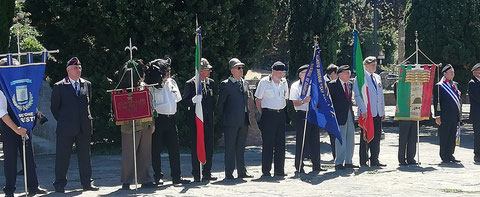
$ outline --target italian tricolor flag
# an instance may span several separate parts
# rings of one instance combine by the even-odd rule
[[[201,102],[197,104],[195,104],[195,113],[196,127],[197,131],[196,134],[197,134],[196,143],[197,157],[200,163],[204,164],[206,163],[206,159],[204,139],[204,124],[202,104]],[[196,32],[196,36],[195,43],[196,41],[195,61],[196,81],[195,79],[196,87],[196,95],[201,95],[202,93],[202,86],[200,74],[201,52],[201,30],[199,27]]]
[[[353,30],[354,37],[353,54],[353,68],[355,68],[357,84],[360,91],[360,95],[367,108],[367,118],[363,118],[361,114],[358,114],[359,118],[358,124],[362,129],[363,138],[366,142],[370,142],[374,137],[374,128],[373,119],[371,111],[371,105],[369,101],[369,95],[368,91],[369,87],[367,85],[366,81],[362,55],[361,48],[358,36],[358,30]]]
[[[411,120],[415,121],[428,120],[431,112],[431,102],[435,71],[436,65],[400,65],[399,78],[397,86],[397,99],[395,120]]]

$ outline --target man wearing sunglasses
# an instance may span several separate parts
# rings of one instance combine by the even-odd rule
[[[236,58],[232,58],[229,62],[229,67],[232,75],[227,79],[221,82],[220,86],[218,103],[217,104],[223,127],[225,143],[225,179],[234,179],[233,172],[236,165],[238,178],[253,178],[253,176],[247,174],[247,171],[245,167],[244,154],[249,122],[248,115],[249,111],[248,106],[249,93],[248,84],[243,78],[243,68],[245,64]]]

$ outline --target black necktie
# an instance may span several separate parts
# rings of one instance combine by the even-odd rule
[[[376,90],[377,88],[376,83],[374,79],[373,74],[369,75],[371,76],[371,79],[373,84]]]

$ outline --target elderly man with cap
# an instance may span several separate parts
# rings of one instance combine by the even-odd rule
[[[56,192],[64,193],[67,182],[67,174],[73,145],[75,142],[81,184],[84,190],[98,191],[97,187],[93,186],[91,177],[92,173],[90,157],[90,146],[92,130],[92,117],[90,113],[90,104],[92,100],[92,93],[91,82],[81,78],[82,67],[78,57],[73,57],[67,63],[66,69],[68,76],[53,85],[51,99],[51,111],[57,122],[56,135],[57,133],[56,146],[55,173],[55,180],[53,184]]]
[[[329,90],[333,103],[337,120],[340,130],[341,137],[343,141],[341,145],[338,139],[335,142],[336,151],[335,166],[335,170],[342,170],[346,168],[353,168],[359,166],[353,165],[352,161],[354,149],[354,135],[355,130],[354,121],[354,116],[352,106],[352,91],[353,85],[350,79],[351,72],[349,65],[341,65],[338,70],[338,78],[329,82],[328,85]]]
[[[248,83],[243,79],[243,68],[246,65],[236,58],[232,58],[229,62],[229,66],[231,74],[229,78],[222,81],[220,85],[218,104],[217,104],[223,128],[225,143],[225,179],[234,179],[233,172],[237,167],[238,178],[253,178],[253,176],[249,175],[245,167],[244,156],[245,148],[247,137],[248,127],[250,124],[248,116],[249,110],[248,105],[248,101],[250,94],[248,87]]]
[[[289,98],[293,103],[295,110],[295,117],[296,139],[295,167],[297,172],[304,172],[303,165],[303,159],[300,158],[302,154],[302,146],[304,151],[308,147],[303,145],[304,139],[304,133],[306,117],[306,113],[310,100],[310,96],[307,96],[303,99],[300,98],[302,91],[302,85],[303,85],[307,69],[309,65],[308,64],[300,67],[297,71],[298,72],[299,80],[295,82],[291,85]],[[308,146],[311,157],[313,171],[318,171],[322,170],[320,164],[320,149],[319,132],[319,128],[315,125],[307,123],[305,133],[305,141],[311,146]]]
[[[162,185],[164,175],[162,171],[161,156],[162,147],[165,145],[168,151],[171,172],[171,176],[173,184],[187,184],[191,182],[181,178],[179,145],[177,128],[176,124],[175,115],[177,111],[177,103],[181,101],[182,99],[179,89],[175,80],[170,77],[171,68],[170,67],[171,61],[170,57],[165,59],[157,59],[150,62],[146,75],[146,83],[150,84],[157,83],[159,84],[151,88],[153,98],[155,118],[155,131],[152,136],[152,165],[154,173],[154,177],[156,184]]]
[[[214,121],[215,96],[215,83],[213,79],[209,78],[212,71],[212,67],[206,58],[201,58],[200,67],[200,75],[202,94],[197,95],[196,90],[196,76],[186,82],[184,87],[182,104],[186,107],[188,112],[187,118],[188,122],[187,125],[190,127],[191,143],[192,174],[195,182],[200,182],[200,164],[197,155],[197,127],[195,119],[195,104],[201,103],[203,114],[203,125],[206,162],[202,168],[202,181],[216,180],[218,178],[211,176],[212,160],[214,145],[214,129],[213,125]]]
[[[473,78],[469,81],[468,92],[469,97],[470,101],[470,122],[471,120],[473,124],[474,136],[474,161],[478,163],[479,161],[480,163],[480,117],[479,119],[480,113],[480,63],[477,63],[471,70],[473,74]],[[478,117],[476,118],[473,117]]]
[[[283,77],[287,68],[285,64],[277,60],[272,66],[272,71],[271,75],[264,77],[259,82],[255,93],[257,110],[261,113],[261,116],[259,126],[262,133],[262,176],[269,177],[272,175],[270,173],[273,159],[274,162],[274,176],[286,176],[284,169],[285,157],[285,132],[286,114],[285,110],[286,104],[289,94],[287,80]]]
[[[383,91],[383,87],[381,81],[381,77],[375,73],[377,64],[376,62],[376,58],[372,56],[368,56],[363,62],[364,67],[365,71],[365,83],[367,84],[369,97],[369,101],[363,101],[357,84],[357,80],[355,80],[353,88],[355,95],[355,100],[358,106],[359,114],[365,118],[367,118],[367,103],[370,103],[371,109],[371,113],[373,118],[374,130],[374,137],[371,142],[367,146],[367,142],[363,138],[360,134],[360,149],[359,153],[361,166],[367,166],[367,160],[370,159],[370,166],[378,166],[383,167],[387,165],[381,164],[378,158],[380,151],[380,140],[381,136],[382,126],[381,122],[385,119],[385,105]],[[370,151],[370,158],[367,158],[367,147]]]
[[[435,113],[435,120],[437,125],[439,125],[438,135],[440,139],[440,156],[442,160],[442,163],[461,162],[453,156],[455,148],[456,133],[459,126],[461,110],[460,105],[460,92],[458,89],[458,83],[453,81],[454,75],[454,68],[448,63],[441,71],[443,75],[439,82],[435,85],[434,90],[433,101]]]
[[[7,99],[0,87],[0,129],[4,138],[3,145],[4,163],[3,170],[4,168],[5,185],[3,189],[4,192],[7,197],[13,196],[16,189],[17,165],[18,153],[22,154],[23,149],[22,136],[28,135],[26,128],[21,127],[19,122],[13,111],[7,101]],[[26,150],[27,177],[28,193],[28,197],[37,194],[46,194],[47,192],[39,187],[36,171],[36,169],[32,147],[32,135],[28,134],[29,139],[26,142],[25,150]],[[4,66],[7,65],[7,58],[2,58],[0,61],[0,66]],[[17,65],[20,63],[15,59],[13,59],[13,65]]]

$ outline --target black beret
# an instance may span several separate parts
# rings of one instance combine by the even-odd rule
[[[476,66],[475,64],[471,70],[472,71],[473,71],[480,68],[480,63],[477,63]]]
[[[67,67],[71,65],[81,65],[81,64],[78,58],[76,57],[72,57],[67,63],[66,65]]]
[[[444,73],[448,71],[448,70],[453,68],[451,64],[448,64],[443,67],[441,72]]]
[[[272,70],[281,71],[286,71],[287,69],[286,65],[283,63],[279,61],[276,62],[272,64],[274,65],[271,66]]]
[[[306,64],[302,66],[297,69],[298,74],[299,73],[305,70],[307,70],[309,65],[307,64]]]
[[[343,65],[341,66],[340,66],[337,72],[338,74],[344,71],[349,70],[350,70],[350,66],[348,65]]]

